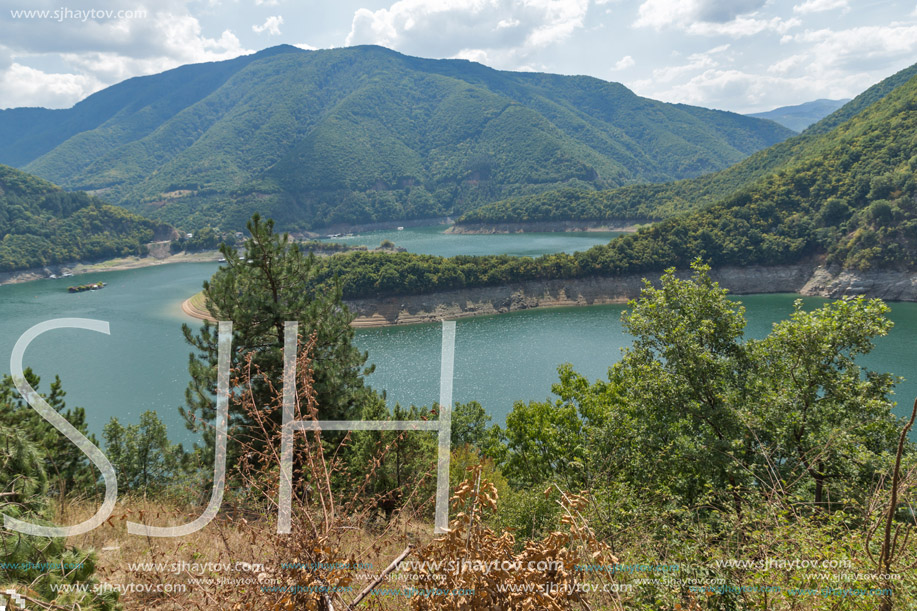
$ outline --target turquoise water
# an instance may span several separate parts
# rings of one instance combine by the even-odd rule
[[[460,401],[479,400],[496,422],[502,423],[516,400],[544,400],[550,397],[550,385],[557,381],[557,365],[566,362],[572,363],[575,370],[592,379],[605,378],[609,367],[620,358],[621,349],[631,341],[619,323],[624,305],[522,311],[493,316],[457,320],[454,389],[454,399]],[[389,400],[409,404],[429,404],[438,398],[440,324],[359,330],[358,344],[368,351],[377,369],[369,378],[373,386],[387,389]],[[888,337],[877,339],[875,352],[862,359],[862,363],[876,370],[891,372],[907,379],[896,389],[899,415],[908,414],[917,390],[917,363],[909,353],[910,343],[917,335],[917,303],[892,303],[891,319],[897,323]],[[769,333],[774,322],[787,318],[793,312],[793,302],[800,297],[794,294],[769,294],[736,297],[746,306],[746,336],[761,338]],[[806,309],[816,308],[828,301],[820,298],[803,298]]]
[[[79,330],[56,330],[37,338],[27,352],[24,362],[42,376],[44,390],[56,372],[62,379],[69,404],[86,407],[91,430],[98,435],[113,415],[124,423],[136,423],[144,410],[155,409],[167,424],[170,436],[177,441],[193,441],[177,411],[188,381],[187,360],[190,351],[180,332],[181,323],[199,324],[182,313],[179,304],[218,268],[216,263],[166,265],[142,269],[79,276],[80,284],[104,279],[109,285],[102,291],[72,294],[65,290],[74,278],[0,286],[0,371],[9,373],[9,357],[15,340],[32,325],[58,317],[84,317],[110,322],[110,336]],[[618,321],[624,305],[525,311],[496,316],[464,319],[457,322],[454,393],[456,401],[479,400],[498,423],[502,423],[515,400],[545,400],[556,377],[557,364],[568,362],[591,379],[603,377],[629,340]],[[441,325],[424,325],[357,330],[356,341],[377,368],[367,381],[376,388],[385,390],[391,403],[428,405],[438,398]],[[891,317],[897,324],[888,337],[878,340],[876,351],[864,361],[872,368],[908,378],[898,389],[901,415],[917,395],[917,362],[910,355],[911,340],[917,336],[917,303],[894,303]],[[773,322],[789,316],[796,295],[778,294],[740,297],[747,308],[748,336],[761,337],[769,331]],[[806,298],[806,307],[816,307],[826,300]]]
[[[622,233],[614,232],[568,232],[464,235],[444,233],[446,226],[431,226],[369,232],[351,237],[342,237],[326,240],[352,245],[363,245],[374,248],[379,246],[383,240],[389,240],[397,246],[404,247],[410,252],[443,256],[505,254],[519,256],[537,256],[548,253],[582,251],[599,244],[604,244]]]
[[[0,286],[0,371],[8,374],[10,353],[18,337],[33,325],[53,318],[72,317],[97,319],[110,322],[110,335],[75,329],[53,330],[36,338],[26,352],[24,362],[42,377],[40,389],[47,389],[55,374],[60,375],[67,395],[67,404],[85,406],[91,430],[98,435],[111,417],[116,417],[123,423],[136,423],[144,410],[156,410],[167,424],[170,436],[179,442],[192,440],[178,412],[188,380],[187,365],[189,350],[181,333],[181,323],[199,324],[181,312],[180,302],[201,289],[201,283],[217,270],[217,263],[184,263],[133,270],[86,274],[75,277]],[[66,286],[99,281],[104,280],[109,286],[98,291],[69,294]]]

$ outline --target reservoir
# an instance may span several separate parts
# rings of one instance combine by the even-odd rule
[[[351,245],[364,245],[370,248],[378,247],[382,241],[388,240],[412,253],[443,256],[504,254],[516,256],[538,256],[550,253],[583,251],[593,246],[606,243],[622,233],[618,232],[575,232],[488,234],[454,234],[444,233],[445,226],[410,227],[402,230],[383,230],[325,240]]]
[[[73,329],[51,331],[34,340],[25,356],[25,363],[43,378],[39,390],[46,391],[55,374],[61,376],[68,406],[85,406],[90,429],[98,437],[111,416],[126,424],[135,424],[144,410],[156,410],[167,426],[171,438],[189,445],[193,440],[178,412],[188,381],[187,362],[190,349],[181,336],[182,322],[196,328],[201,323],[184,315],[179,306],[218,268],[218,263],[182,263],[131,270],[88,274],[77,277],[79,284],[100,281],[108,283],[103,290],[72,294],[66,291],[75,278],[41,280],[22,284],[0,286],[0,372],[9,373],[9,357],[16,339],[31,326],[54,318],[77,317],[109,321],[111,335]],[[456,338],[454,393],[455,401],[478,400],[500,425],[515,401],[549,399],[559,363],[569,362],[589,379],[603,378],[630,340],[619,323],[623,305],[590,307],[534,310],[458,320]],[[439,397],[440,324],[358,329],[355,341],[377,367],[368,384],[387,393],[389,403],[429,405]],[[917,390],[917,361],[913,360],[909,345],[917,335],[917,303],[891,303],[891,318],[896,324],[888,337],[878,339],[876,351],[860,361],[877,370],[891,372],[907,379],[897,387],[898,415],[908,412]],[[747,336],[763,337],[774,322],[789,317],[796,294],[770,294],[739,297],[747,309]],[[448,235],[466,242],[469,250],[490,248],[479,241],[505,246],[511,242],[494,238],[517,238],[519,250],[525,250],[524,240],[529,234],[510,235]],[[609,238],[593,234],[552,234],[552,248],[571,251]],[[427,229],[396,232],[420,241],[439,240]],[[827,300],[805,297],[806,308],[817,307]],[[364,239],[378,242],[376,234]]]

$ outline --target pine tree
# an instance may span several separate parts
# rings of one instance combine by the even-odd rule
[[[93,491],[96,483],[97,473],[89,463],[85,454],[35,411],[18,392],[10,376],[6,375],[0,381],[0,427],[16,426],[27,432],[30,440],[45,451],[49,483],[54,492],[61,497],[68,493],[76,491],[85,493]],[[82,407],[67,408],[64,400],[65,394],[59,377],[55,376],[48,394],[40,394],[50,406],[66,418],[69,422],[96,444],[95,436],[89,434],[85,411]],[[39,390],[40,378],[28,367],[23,373],[26,380],[32,388]]]
[[[220,249],[227,262],[204,286],[205,306],[219,320],[233,322],[233,368],[242,365],[246,354],[252,354],[252,364],[261,373],[251,381],[257,405],[269,405],[272,395],[267,381],[279,388],[283,370],[284,322],[297,320],[302,341],[314,335],[317,340],[313,351],[314,385],[320,419],[344,419],[356,417],[372,392],[363,382],[363,376],[372,372],[373,367],[365,367],[367,356],[353,345],[352,315],[342,300],[341,288],[335,283],[320,286],[315,282],[316,260],[313,254],[305,254],[286,234],[274,234],[272,220],[262,221],[256,213],[247,225],[250,237],[245,240],[241,254],[225,243]],[[218,335],[216,325],[206,322],[196,334],[188,325],[182,326],[186,341],[197,350],[190,355],[189,370],[192,379],[186,392],[186,406],[180,409],[189,428],[195,432],[205,427],[205,443],[212,446],[213,428],[200,426],[214,419]],[[246,413],[230,411],[230,429],[236,433],[250,423]],[[275,410],[272,416],[281,419],[280,410]]]

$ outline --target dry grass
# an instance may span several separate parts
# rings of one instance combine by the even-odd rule
[[[125,609],[224,611],[227,601],[242,597],[241,589],[260,590],[262,584],[238,582],[240,580],[269,582],[272,577],[284,572],[281,564],[302,561],[288,556],[289,550],[276,535],[276,524],[273,515],[254,520],[232,515],[233,511],[224,511],[206,527],[194,534],[177,538],[150,538],[127,534],[125,521],[146,521],[160,525],[177,525],[194,519],[196,515],[186,509],[138,498],[121,500],[109,521],[89,533],[73,538],[70,544],[96,550],[98,555],[98,577],[101,582],[129,587],[134,584],[134,591],[125,590],[120,599]],[[392,535],[380,541],[377,533],[361,528],[348,529],[347,534],[335,542],[344,556],[373,567],[365,571],[355,570],[353,588],[341,597],[348,602],[369,582],[368,575],[377,574],[408,545],[425,546],[433,539],[431,522],[405,521],[397,524]],[[69,504],[58,516],[58,523],[73,523],[87,518],[97,509],[92,503]],[[385,609],[398,610],[411,608],[408,599],[393,599]],[[141,592],[137,586],[156,588],[162,585],[171,586],[172,592]],[[249,571],[237,562],[263,566]],[[269,609],[270,594],[260,595]],[[137,564],[151,564],[148,569]]]

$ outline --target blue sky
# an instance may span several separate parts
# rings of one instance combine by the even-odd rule
[[[375,43],[412,55],[441,58],[461,57],[506,70],[531,70],[588,75],[622,83],[646,97],[741,112],[753,112],[815,99],[852,97],[870,85],[917,61],[917,1],[793,0],[520,0],[341,0],[329,2],[285,0],[85,0],[0,0],[0,108],[23,106],[68,107],[97,90],[130,77],[159,72],[182,64],[226,59],[283,43],[312,49]],[[19,10],[52,11],[45,17],[22,15]]]

